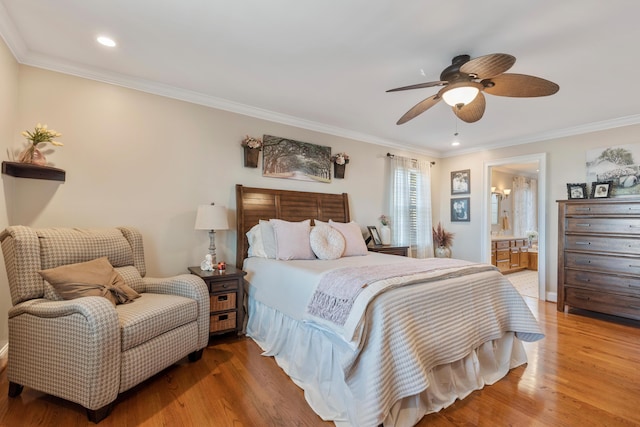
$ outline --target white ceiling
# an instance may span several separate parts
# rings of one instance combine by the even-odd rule
[[[91,78],[287,124],[439,156],[446,156],[636,123],[640,123],[640,83],[634,72],[640,68],[638,56],[640,4],[637,0],[544,0],[514,1],[502,0],[430,2],[422,0],[234,0],[133,0],[89,1],[85,0],[0,0],[0,33],[20,63]],[[436,80],[455,55],[466,54],[476,57],[492,53],[510,53],[518,60],[509,72],[534,75],[559,83],[560,91],[553,96],[537,98],[510,98],[488,95],[485,116],[473,125],[458,121],[443,102],[402,126],[395,125],[398,118],[419,101],[436,93],[438,87],[386,94],[389,88]],[[118,46],[112,50],[96,44],[95,37],[105,34],[117,40]],[[450,146],[457,126],[461,146]]]

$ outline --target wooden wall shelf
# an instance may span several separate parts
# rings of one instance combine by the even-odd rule
[[[23,163],[3,161],[2,164],[2,173],[12,176],[22,178],[27,178],[60,181],[64,182],[66,178],[66,172],[61,169],[45,166],[41,166]]]

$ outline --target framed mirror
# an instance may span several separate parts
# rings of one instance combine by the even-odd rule
[[[491,224],[493,225],[497,225],[498,223],[500,206],[500,200],[501,198],[499,193],[491,193]]]

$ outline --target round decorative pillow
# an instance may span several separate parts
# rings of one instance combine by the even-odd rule
[[[339,231],[327,225],[317,225],[310,231],[310,241],[311,247],[317,258],[323,260],[331,260],[340,258],[344,252],[346,245],[345,239]]]

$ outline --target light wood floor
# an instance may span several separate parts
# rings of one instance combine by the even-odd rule
[[[554,304],[526,298],[545,331],[546,338],[536,343],[525,343],[529,360],[528,365],[514,369],[499,382],[476,392],[439,413],[426,416],[418,426],[640,426],[640,324],[631,322],[615,322],[585,315],[557,313]],[[259,348],[248,338],[228,338],[211,343],[200,362],[192,363],[179,363],[120,396],[110,416],[100,423],[100,427],[123,426],[333,426],[328,422],[323,422],[309,409],[300,390],[291,382],[270,357],[261,356]],[[8,398],[6,372],[0,374],[0,426],[79,426],[94,425],[86,420],[84,410],[77,405],[26,388],[18,398]]]

